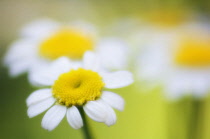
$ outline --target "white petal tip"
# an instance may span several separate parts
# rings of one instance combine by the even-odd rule
[[[123,107],[116,109],[122,112],[123,110],[124,112],[124,106],[121,106]]]
[[[29,108],[27,111],[27,114],[30,119],[31,118],[35,117],[36,115],[33,114]]]
[[[123,98],[117,94],[109,91],[103,91],[102,97],[101,97],[103,101],[104,101],[110,106],[120,111],[123,111],[124,109],[124,107],[125,103]]]
[[[133,83],[134,81],[132,73],[128,71],[116,71],[118,72],[108,73],[101,73],[101,74],[106,85],[104,86],[107,88],[112,89],[125,87]]]
[[[79,111],[77,108],[78,107],[73,106],[67,110],[67,120],[70,126],[75,129],[80,129],[83,125],[83,121]]]
[[[42,125],[43,128],[48,131],[51,131],[56,128],[51,128],[45,127]]]
[[[51,89],[42,89],[34,91],[26,100],[26,103],[28,107],[31,105],[36,103],[47,98],[51,97],[52,96]]]
[[[101,101],[90,101],[83,107],[85,112],[89,117],[95,121],[100,122],[105,122],[106,120],[107,112],[107,108],[106,108],[107,106]]]
[[[34,111],[32,109],[28,109],[27,114],[29,118],[32,118],[38,115],[39,114],[34,113]]]
[[[31,115],[30,112],[27,112],[28,117],[31,118],[35,117],[35,115]]]
[[[111,121],[106,121],[105,124],[110,127],[111,126],[115,124],[116,122],[117,121],[113,121],[109,122]]]
[[[77,130],[81,128],[82,126],[83,128],[83,125],[79,127],[71,127],[76,130]]]
[[[64,117],[66,113],[66,107],[64,106],[58,105],[56,105],[54,106],[47,111],[47,112],[44,116],[42,120],[42,123],[41,124],[43,128],[49,131],[51,131],[57,127]]]
[[[114,125],[115,124],[117,119],[116,116],[115,112],[114,111],[111,107],[107,106],[107,118],[105,122],[106,125],[109,126]]]

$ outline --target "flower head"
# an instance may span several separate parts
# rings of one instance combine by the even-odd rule
[[[138,72],[141,79],[146,81],[159,83],[163,85],[164,91],[169,98],[176,99],[186,95],[190,94],[196,97],[202,97],[209,91],[210,79],[210,45],[209,30],[206,28],[195,26],[189,26],[182,28],[181,33],[180,31],[173,35],[167,38],[167,36],[161,40],[161,38],[146,48],[142,50],[142,54],[139,58],[138,65]]]
[[[43,68],[48,66],[52,62],[61,57],[67,57],[74,61],[80,62],[83,56],[86,51],[94,51],[98,53],[103,62],[104,67],[111,69],[125,68],[126,63],[126,59],[127,47],[125,43],[121,40],[115,37],[111,38],[103,38],[98,39],[96,29],[91,25],[87,23],[81,22],[73,22],[70,24],[61,24],[47,19],[33,22],[30,24],[24,27],[21,34],[21,38],[14,42],[6,55],[5,60],[5,64],[9,67],[11,76],[16,76],[22,73],[27,72],[32,73],[42,69]],[[116,57],[111,59],[110,56],[114,55]]]
[[[47,68],[37,73],[37,76],[34,76],[30,81],[37,85],[46,86],[50,86],[50,88],[42,89],[38,90],[34,92],[29,96],[27,100],[28,110],[28,116],[33,117],[41,113],[50,108],[45,115],[42,121],[42,127],[48,130],[53,130],[61,121],[64,117],[66,115],[68,123],[74,128],[77,129],[83,126],[82,119],[77,107],[82,107],[87,115],[92,119],[99,122],[103,122],[109,126],[114,124],[116,121],[116,117],[115,113],[111,107],[122,111],[124,107],[124,100],[118,95],[114,93],[109,91],[105,91],[106,88],[112,89],[119,88],[129,85],[133,82],[132,74],[127,71],[120,71],[111,73],[105,72],[101,69],[99,60],[94,53],[90,52],[86,52],[84,56],[83,65],[82,67],[72,67],[73,64],[67,58],[63,57],[57,60],[53,63]]]

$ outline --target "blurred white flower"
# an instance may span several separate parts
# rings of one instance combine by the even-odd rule
[[[60,58],[54,62],[47,68],[44,70],[39,72],[35,78],[30,79],[38,85],[49,87],[47,88],[38,90],[34,92],[28,97],[27,101],[28,111],[28,115],[30,118],[35,116],[41,113],[50,108],[46,113],[42,120],[42,127],[50,131],[54,129],[61,121],[64,117],[66,115],[68,123],[75,129],[79,129],[83,126],[83,122],[80,114],[77,107],[83,108],[86,114],[92,119],[98,122],[104,122],[107,126],[113,125],[116,121],[116,116],[114,111],[111,107],[121,111],[124,109],[124,102],[123,98],[118,95],[114,93],[109,91],[105,91],[105,88],[112,89],[124,87],[130,85],[133,81],[132,74],[127,71],[119,71],[110,73],[102,71],[99,60],[94,53],[90,52],[86,52],[84,56],[83,65],[81,68],[77,68],[73,69],[72,64],[68,59],[64,57]]]
[[[80,62],[84,52],[89,51],[94,51],[98,53],[103,62],[105,67],[111,70],[116,69],[125,68],[126,64],[127,47],[123,40],[114,37],[110,38],[106,37],[98,39],[96,29],[91,25],[87,23],[81,22],[73,22],[69,24],[61,24],[51,20],[43,19],[44,20],[39,20],[28,25],[23,28],[20,39],[13,43],[5,58],[5,65],[9,67],[10,73],[12,76],[16,76],[22,73],[27,72],[33,72],[39,70],[46,67],[53,61],[60,57],[65,56],[76,62]]]
[[[188,25],[184,25],[176,30],[172,30],[166,33],[162,33],[160,34],[156,33],[156,37],[151,37],[151,42],[146,45],[142,50],[139,57],[137,64],[137,70],[140,80],[148,82],[153,85],[154,81],[157,84],[163,84],[164,88],[164,91],[169,98],[176,99],[188,94],[191,94],[196,97],[203,97],[210,89],[210,36],[210,28],[208,27],[199,26],[199,24],[192,24]]]

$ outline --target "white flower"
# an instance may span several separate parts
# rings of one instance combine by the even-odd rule
[[[112,89],[124,87],[131,84],[133,81],[132,74],[127,71],[119,71],[110,73],[102,71],[101,70],[99,59],[91,52],[86,52],[84,56],[83,65],[81,68],[77,68],[73,69],[72,64],[67,58],[63,57],[59,59],[53,63],[47,68],[39,72],[35,78],[31,79],[31,81],[38,85],[47,86],[47,88],[38,90],[34,92],[28,97],[27,101],[28,111],[28,115],[30,118],[35,116],[49,109],[42,120],[42,127],[50,131],[54,129],[61,121],[64,117],[66,115],[68,123],[75,129],[79,129],[83,126],[83,122],[80,114],[78,108],[83,108],[86,114],[92,119],[99,122],[104,122],[107,126],[113,125],[116,121],[116,116],[114,111],[111,107],[121,111],[124,109],[124,102],[123,98],[118,95],[114,93],[109,91],[105,91],[105,88]]]
[[[5,60],[5,65],[9,67],[10,73],[12,76],[16,76],[22,73],[27,72],[32,73],[42,69],[58,58],[63,56],[67,56],[72,60],[77,62],[81,61],[83,54],[87,51],[94,51],[98,53],[104,64],[105,68],[109,68],[110,70],[115,69],[125,68],[126,64],[126,59],[127,47],[123,40],[114,37],[110,38],[106,38],[98,39],[96,29],[92,25],[82,22],[73,22],[70,24],[61,24],[54,21],[48,20],[46,19],[33,22],[22,29],[21,38],[14,42],[6,55]]]
[[[172,35],[166,34],[162,36],[157,34],[158,39],[155,42],[154,39],[142,50],[138,60],[138,66],[137,71],[139,75],[139,79],[143,81],[149,82],[151,84],[155,82],[164,86],[164,91],[168,97],[172,99],[176,99],[181,97],[185,95],[191,94],[196,97],[203,97],[210,89],[210,46],[209,29],[201,27],[193,26],[184,26],[180,28]]]

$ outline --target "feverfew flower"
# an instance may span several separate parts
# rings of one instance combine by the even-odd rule
[[[83,54],[87,51],[94,51],[99,54],[105,68],[111,69],[116,69],[125,68],[126,64],[127,47],[123,40],[114,37],[110,38],[106,38],[98,39],[96,29],[91,25],[87,23],[81,22],[73,22],[70,24],[61,24],[54,21],[48,20],[39,20],[28,25],[23,28],[20,39],[13,43],[5,58],[5,63],[9,68],[11,76],[16,76],[22,73],[27,72],[32,73],[42,69],[49,65],[53,61],[60,57],[65,56],[78,63],[82,60]]]
[[[158,40],[153,42],[142,50],[138,62],[138,66],[137,71],[139,75],[139,79],[146,81],[150,83],[159,83],[163,85],[164,91],[169,98],[176,99],[181,97],[187,94],[191,94],[196,97],[203,97],[210,89],[210,46],[209,29],[193,25],[189,25],[179,29],[179,33],[169,36],[165,35],[162,39],[160,35]]]
[[[68,123],[75,129],[80,129],[83,125],[83,121],[79,112],[77,108],[83,108],[86,114],[92,119],[98,122],[104,122],[107,126],[113,125],[116,121],[116,117],[115,113],[111,107],[116,109],[122,111],[124,107],[124,102],[123,98],[118,95],[114,93],[109,91],[105,91],[106,88],[111,89],[119,88],[124,87],[130,85],[133,81],[132,74],[127,71],[119,71],[111,73],[108,73],[101,70],[99,59],[92,52],[88,52],[84,54],[83,65],[81,68],[76,68],[72,69],[72,63],[68,59],[63,57],[58,59],[47,68],[37,74],[36,78],[32,79],[33,81],[42,86],[46,86],[46,88],[38,90],[34,92],[29,96],[27,100],[28,112],[28,116],[31,118],[41,113],[50,108],[43,117],[42,122],[42,127],[50,131],[54,129],[61,121],[64,117],[66,115]]]

